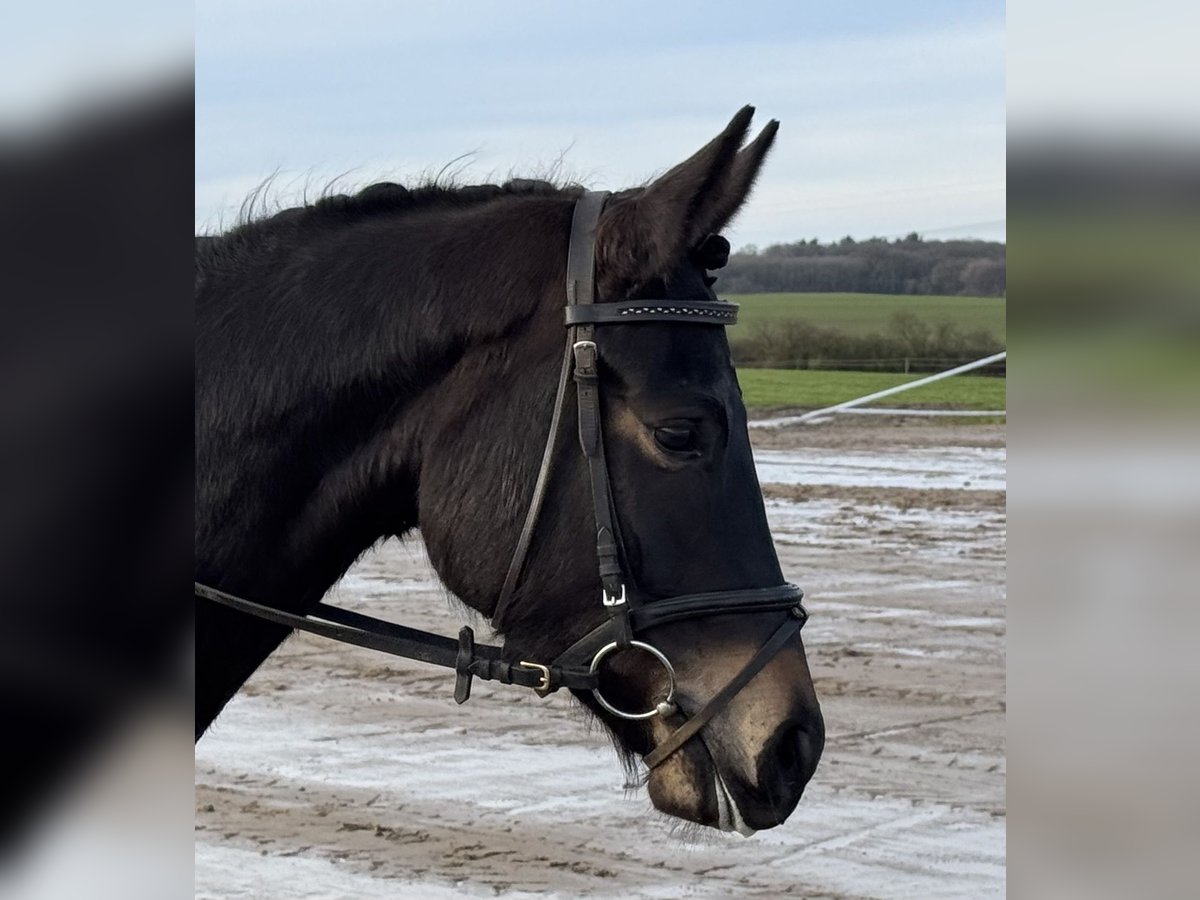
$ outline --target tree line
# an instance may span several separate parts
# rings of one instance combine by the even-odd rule
[[[821,243],[816,239],[773,245],[761,250],[751,244],[730,255],[728,265],[720,274],[721,293],[804,292],[842,292],[935,295],[1004,296],[1006,289],[1006,244],[999,242],[975,240],[925,240],[915,233],[893,241],[882,238],[857,241],[850,237],[831,243]]]

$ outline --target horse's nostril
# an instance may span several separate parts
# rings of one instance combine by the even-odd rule
[[[765,784],[775,782],[793,789],[803,788],[814,772],[823,747],[823,738],[816,738],[798,724],[791,724],[780,730],[768,753],[764,758],[760,777],[765,776]]]
[[[776,753],[777,763],[782,773],[789,774],[797,771],[801,768],[802,756],[801,748],[802,734],[798,726],[793,726],[786,729],[780,737]]]
[[[824,745],[823,724],[819,715],[806,720],[803,725],[796,721],[789,721],[777,730],[758,757],[756,777],[753,783],[742,785],[739,807],[743,820],[752,827],[758,829],[770,828],[785,821],[797,805],[807,784],[815,772]]]

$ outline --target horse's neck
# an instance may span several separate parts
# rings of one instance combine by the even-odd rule
[[[272,602],[299,607],[314,603],[363,551],[382,536],[403,533],[417,524],[416,496],[421,464],[423,410],[462,357],[479,346],[513,338],[534,315],[555,275],[554,229],[564,230],[571,204],[552,198],[520,204],[513,222],[513,202],[437,215],[364,222],[295,250],[278,271],[278,280],[225,285],[234,299],[199,329],[197,412],[197,576]],[[531,252],[529,242],[549,238],[551,254]],[[232,333],[241,338],[234,348],[216,341]]]

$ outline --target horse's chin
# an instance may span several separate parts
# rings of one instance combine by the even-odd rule
[[[671,756],[651,772],[648,783],[649,796],[656,809],[669,815],[726,832],[736,832],[746,837],[755,834],[757,829],[747,824],[726,779],[702,740],[693,740]]]

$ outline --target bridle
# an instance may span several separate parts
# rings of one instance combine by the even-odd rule
[[[798,633],[808,618],[802,603],[803,592],[793,584],[655,598],[641,591],[628,571],[604,449],[595,327],[612,324],[667,323],[713,326],[735,324],[738,305],[724,301],[664,299],[595,303],[595,230],[609,192],[584,192],[574,208],[567,264],[566,344],[550,428],[530,505],[492,619],[497,622],[510,605],[529,553],[550,478],[570,382],[576,385],[579,442],[588,465],[593,505],[601,602],[606,618],[549,663],[506,660],[503,648],[475,644],[472,628],[462,627],[457,641],[318,602],[308,615],[296,615],[196,583],[195,595],[278,624],[395,655],[455,669],[454,698],[460,704],[468,700],[473,677],[531,688],[543,697],[561,688],[590,692],[600,706],[611,715],[632,721],[662,716],[678,725],[671,735],[643,758],[652,769],[694,737]],[[790,614],[731,681],[697,711],[684,720],[675,701],[676,673],[667,655],[643,638],[656,628],[687,619],[787,610]],[[614,706],[600,691],[599,679],[602,662],[615,652],[637,650],[653,658],[668,677],[665,696],[646,711],[627,711]]]

